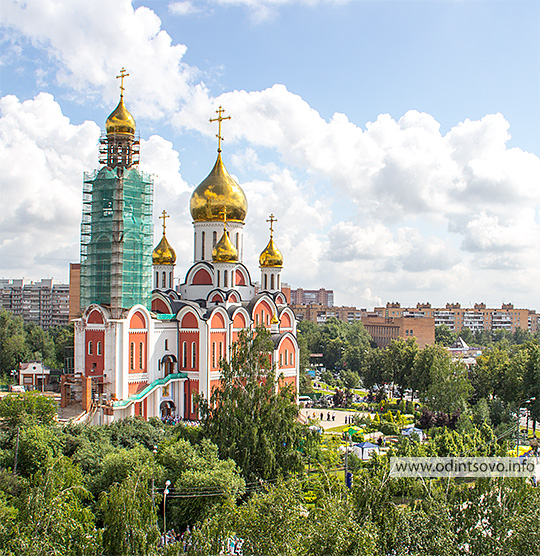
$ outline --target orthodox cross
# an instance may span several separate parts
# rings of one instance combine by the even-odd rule
[[[265,221],[270,223],[270,227],[271,237],[273,237],[273,223],[278,221],[272,213],[267,220]]]
[[[159,218],[163,220],[163,225],[162,223],[163,229],[163,233],[165,236],[165,232],[166,226],[165,219],[170,217],[166,212],[164,209]]]
[[[121,80],[120,91],[121,89],[121,96],[123,96],[124,88],[123,84],[124,82],[124,78],[130,75],[131,74],[126,73],[126,69],[123,67],[120,71],[120,75],[116,76],[116,78],[120,78]]]
[[[216,136],[218,139],[218,153],[221,153],[221,140],[222,142],[223,138],[221,135],[221,122],[224,120],[230,120],[232,116],[223,117],[222,115],[224,112],[220,104],[218,111],[217,109],[216,112],[219,116],[217,118],[211,119],[208,121],[213,122],[217,121],[218,123],[218,133]]]
[[[226,221],[227,214],[226,207],[221,211],[220,211],[219,215],[223,217],[224,226],[224,230],[228,229],[226,228],[227,220]]]

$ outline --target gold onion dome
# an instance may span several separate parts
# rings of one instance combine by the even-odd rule
[[[166,218],[170,218],[169,217],[164,209],[160,217],[163,221],[162,225],[163,227],[163,236],[160,242],[157,246],[153,251],[152,255],[152,259],[153,265],[171,265],[175,264],[176,260],[176,255],[174,250],[169,243],[166,238],[165,232],[166,228],[166,223],[165,225]]]
[[[205,180],[196,188],[191,197],[190,204],[190,211],[194,222],[222,220],[222,213],[227,213],[227,221],[243,222],[247,212],[247,200],[243,190],[227,171],[222,161],[220,152],[212,170]]]
[[[164,233],[161,241],[153,251],[152,257],[152,261],[154,265],[171,265],[175,264],[176,260],[176,255],[174,250],[166,239],[165,235]]]
[[[116,108],[109,116],[106,121],[106,134],[129,134],[134,135],[136,127],[135,121],[132,115],[126,108],[123,101],[123,95],[121,95],[120,100]]]
[[[212,256],[213,262],[223,262],[221,263],[238,262],[238,254],[237,250],[231,242],[229,238],[228,231],[224,229],[223,235],[212,251]]]
[[[273,240],[273,237],[271,237],[266,247],[261,254],[259,258],[259,263],[261,267],[283,267],[283,256],[281,252],[276,247]]]

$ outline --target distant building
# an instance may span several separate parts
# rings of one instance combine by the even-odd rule
[[[52,279],[43,279],[38,282],[22,279],[0,279],[2,307],[16,315],[22,317],[25,323],[33,323],[45,329],[56,326],[63,326],[68,324],[69,310],[69,284],[54,283]]]
[[[430,303],[419,303],[414,307],[401,307],[399,303],[392,302],[383,307],[375,308],[374,311],[383,317],[429,317],[435,319],[435,326],[446,324],[451,331],[459,331],[466,327],[474,332],[482,330],[506,330],[513,332],[518,328],[535,333],[539,326],[539,316],[534,310],[524,309],[516,309],[512,303],[502,304],[501,308],[487,308],[484,303],[476,303],[470,308],[462,308],[459,303],[447,303],[444,308],[433,308]]]
[[[80,299],[80,279],[81,267],[80,263],[70,263],[69,290],[69,319],[70,323],[72,320],[81,316]]]
[[[400,338],[407,339],[415,336],[418,346],[422,349],[427,345],[435,343],[435,322],[433,318],[427,317],[422,318],[406,317],[388,317],[370,316],[362,319],[365,328],[372,338],[377,347],[384,348],[390,344],[392,340]]]
[[[334,294],[333,290],[327,290],[323,288],[316,290],[306,290],[299,288],[294,290],[290,289],[290,296],[291,304],[296,305],[321,305],[329,307],[333,307],[334,303]]]
[[[295,312],[296,316],[299,321],[306,320],[319,324],[324,324],[330,318],[335,318],[350,323],[359,321],[373,313],[368,313],[366,309],[359,309],[355,307],[349,307],[345,306],[339,307],[329,306],[322,304],[292,304],[293,311]]]

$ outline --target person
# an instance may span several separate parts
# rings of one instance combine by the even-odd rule
[[[332,421],[335,421],[335,413],[333,413],[332,416]]]

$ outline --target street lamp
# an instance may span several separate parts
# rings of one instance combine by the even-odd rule
[[[537,397],[532,397],[528,399],[520,402],[519,402],[517,410],[517,422],[516,445],[516,457],[519,457],[519,445],[520,425],[521,413],[520,415],[521,406],[535,401]],[[526,420],[526,438],[528,442],[528,411],[527,409]]]
[[[154,454],[152,469],[152,506],[154,510],[155,508],[155,459],[158,451],[157,446],[153,446],[153,456]]]
[[[168,479],[165,484],[163,503],[163,512],[164,532],[165,544],[167,544],[167,538],[166,519],[166,498],[169,493],[169,487],[171,483]]]

